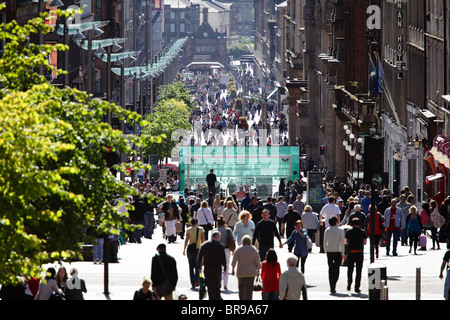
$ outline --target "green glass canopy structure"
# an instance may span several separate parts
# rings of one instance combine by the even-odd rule
[[[213,169],[218,181],[215,191],[228,195],[241,189],[256,192],[262,198],[276,195],[278,191],[278,186],[281,178],[285,178],[286,182],[300,177],[299,147],[234,147],[228,146],[206,147],[195,147],[181,146],[179,152],[180,191],[186,188],[207,194],[206,175]]]
[[[133,76],[137,78],[154,77],[163,71],[172,61],[179,53],[181,48],[183,47],[187,40],[185,37],[176,41],[169,47],[167,51],[162,54],[157,62],[150,63],[146,66],[128,67],[123,69],[123,72],[125,76]],[[117,75],[121,75],[122,71],[122,68],[112,68],[111,71]]]

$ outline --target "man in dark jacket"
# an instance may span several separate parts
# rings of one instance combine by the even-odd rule
[[[253,244],[254,246],[257,240],[259,244],[259,250],[260,260],[264,262],[265,258],[266,252],[270,249],[274,247],[274,236],[277,238],[280,244],[280,248],[284,247],[283,246],[280,235],[277,229],[277,227],[274,221],[270,219],[270,212],[265,208],[262,212],[262,219],[256,224],[255,229],[253,236]]]
[[[291,204],[288,205],[288,210],[284,217],[283,218],[282,227],[283,233],[285,230],[286,238],[287,240],[291,235],[295,228],[294,226],[297,220],[302,220],[302,218],[298,211],[294,210],[294,206]],[[293,240],[288,246],[288,251],[291,253],[295,243]]]
[[[151,279],[154,288],[158,295],[166,300],[173,300],[173,292],[176,287],[178,279],[176,260],[171,256],[166,253],[166,244],[159,244],[157,247],[158,254],[157,254],[152,258],[151,271]],[[167,294],[163,294],[160,290],[161,286],[167,279],[172,287],[172,292]]]
[[[204,273],[208,294],[210,300],[222,300],[220,293],[221,281],[221,277],[222,269],[225,275],[227,265],[224,247],[220,241],[221,235],[220,231],[214,231],[212,234],[211,239],[203,243],[200,248],[198,256],[198,264],[199,272],[202,272],[202,268],[204,265]]]
[[[217,177],[216,176],[213,172],[213,169],[211,169],[209,174],[206,177],[206,179],[208,187],[208,191],[209,193],[213,193],[214,196],[216,192],[216,188],[215,185],[217,181]]]

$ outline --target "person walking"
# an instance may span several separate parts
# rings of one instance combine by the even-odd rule
[[[232,270],[231,274],[236,276],[238,278],[239,298],[241,300],[252,300],[253,296],[253,287],[254,281],[256,276],[259,276],[259,271],[261,264],[258,252],[254,246],[252,246],[252,238],[247,235],[242,238],[242,245],[235,250],[231,264]],[[236,273],[234,272],[236,267]]]
[[[302,220],[297,220],[294,224],[294,230],[284,244],[293,245],[294,247],[294,255],[299,259],[297,260],[302,262],[300,264],[301,266],[301,271],[304,275],[305,271],[305,264],[308,254],[307,242],[308,234],[307,230],[303,228]],[[297,266],[298,268],[298,263]]]
[[[279,299],[282,300],[299,300],[303,294],[303,300],[307,300],[307,292],[305,280],[304,275],[299,271],[297,267],[298,263],[298,259],[295,257],[289,257],[287,260],[287,264],[288,270],[282,273],[280,277],[279,290],[280,288]]]
[[[295,201],[293,202],[294,210],[296,210],[300,215],[304,212],[305,206],[306,205],[302,200],[302,194],[298,194]]]
[[[265,260],[261,264],[261,279],[263,287],[262,290],[262,300],[279,300],[279,283],[281,275],[281,269],[275,249],[269,249],[266,254]]]
[[[365,231],[361,229],[361,221],[357,218],[353,218],[350,222],[352,228],[348,230],[345,234],[345,239],[344,244],[348,246],[347,261],[347,290],[350,291],[351,289],[354,268],[356,267],[355,284],[354,288],[356,293],[360,293],[361,277],[362,273],[362,269],[364,257],[364,247],[367,242],[367,235]]]
[[[385,227],[387,232],[386,247],[386,255],[389,256],[390,252],[390,242],[393,237],[393,256],[398,256],[397,249],[397,245],[401,235],[400,233],[403,228],[404,230],[405,224],[405,219],[403,213],[401,209],[397,207],[398,200],[399,199],[395,198],[391,200],[391,206],[385,210],[384,216],[385,220]]]
[[[443,260],[441,264],[439,278],[442,280],[444,277],[444,271],[446,275],[444,286],[444,297],[446,300],[450,300],[450,267],[449,269],[450,263],[450,250],[447,250],[444,255]]]
[[[252,222],[252,217],[251,213],[246,210],[243,210],[239,215],[239,222],[237,222],[233,231],[233,236],[236,240],[238,246],[242,244],[241,241],[243,237],[243,236],[248,235],[252,237],[255,229],[255,225],[253,221]]]
[[[179,206],[181,210],[180,215],[181,223],[182,225],[181,232],[177,233],[179,234],[181,239],[184,239],[185,232],[186,228],[186,226],[189,222],[189,215],[188,217],[189,209],[187,204],[185,201],[183,196],[180,196],[179,199]]]
[[[377,207],[375,205],[374,207],[375,216],[374,231],[374,249],[376,258],[380,257],[379,256],[379,246],[382,234],[383,234],[385,228],[384,226],[384,222],[385,220],[381,213],[377,211]],[[370,212],[366,220],[368,221],[367,228],[367,233],[370,237],[371,233],[371,205],[370,204],[369,208]]]
[[[216,188],[215,185],[217,181],[217,178],[215,174],[213,169],[210,169],[210,172],[206,177],[207,184],[208,188],[208,192],[213,194],[213,196],[214,196],[216,192]]]
[[[275,205],[277,210],[277,214],[275,222],[279,223],[278,224],[279,232],[282,237],[284,236],[284,234],[282,230],[282,225],[284,216],[286,213],[288,209],[288,205],[285,201],[285,200],[284,196],[280,196],[276,205]]]
[[[204,268],[204,276],[209,298],[211,300],[222,300],[220,293],[222,269],[225,273],[227,265],[226,262],[225,249],[220,241],[221,235],[220,231],[215,230],[212,234],[211,239],[203,243],[200,248],[197,260],[200,274]]]
[[[333,196],[329,196],[328,199],[328,204],[327,204],[321,209],[320,213],[320,217],[319,221],[324,221],[325,227],[326,228],[330,227],[329,220],[333,216],[337,218],[339,224],[341,211],[336,203],[336,198]]]
[[[295,230],[295,225],[297,221],[302,219],[300,213],[294,210],[294,206],[291,204],[289,204],[287,213],[284,216],[282,223],[281,230],[283,234],[285,230],[286,238],[289,238],[294,230]],[[294,243],[292,240],[288,245],[288,251],[292,253],[292,248],[294,247]]]
[[[191,289],[195,289],[196,286],[198,286],[199,275],[199,271],[197,263],[197,258],[200,246],[205,240],[205,233],[202,227],[198,225],[198,219],[191,219],[191,226],[186,230],[186,234],[183,251],[183,255],[187,255],[189,266],[189,272],[191,284]]]
[[[440,245],[438,237],[438,228],[437,221],[439,217],[439,211],[437,207],[437,203],[435,200],[431,200],[430,203],[430,211],[431,211],[430,215],[431,225],[430,229],[431,229],[432,246],[431,250],[436,250],[434,249],[440,250]],[[436,247],[437,244],[437,249]]]
[[[230,260],[230,256],[233,249],[229,247],[229,241],[235,241],[232,234],[232,230],[227,226],[225,219],[223,216],[219,216],[217,222],[218,226],[217,228],[213,230],[213,232],[217,230],[221,233],[220,241],[224,247],[225,248],[226,262],[226,268],[224,269],[223,276],[223,280],[224,290],[228,289],[229,267]]]
[[[173,290],[174,292],[178,281],[178,276],[176,260],[170,255],[166,251],[166,245],[162,243],[157,246],[157,254],[152,258],[151,267],[151,280],[156,292],[161,299],[163,298],[166,300],[173,300]]]
[[[149,200],[149,196],[145,195],[146,196],[143,196],[141,201],[143,202],[142,207],[143,205],[144,213],[144,237],[148,239],[152,239],[154,227],[155,218],[154,217],[154,204],[152,204]]]
[[[278,191],[278,195],[284,197],[285,195],[286,187],[285,178],[281,178],[279,185]]]
[[[405,220],[409,213],[409,208],[410,210],[411,204],[407,201],[407,197],[405,194],[401,194],[399,198],[401,200],[397,203],[397,207],[400,208],[403,214]],[[401,228],[400,233],[401,245],[407,246],[407,238],[408,240],[406,228],[402,227],[404,228]]]
[[[339,278],[340,266],[345,256],[345,230],[338,226],[338,219],[336,216],[332,216],[329,220],[330,227],[327,228],[324,233],[323,244],[324,250],[327,255],[328,264],[329,270],[329,277],[330,291],[332,294],[336,293],[336,285]]]
[[[255,231],[253,235],[253,245],[255,245],[255,242],[258,241],[259,247],[260,260],[263,261],[265,257],[267,250],[274,247],[274,236],[277,238],[280,244],[280,248],[284,247],[283,246],[280,235],[278,232],[276,225],[274,221],[269,219],[270,218],[270,214],[268,210],[264,208],[262,215],[262,219],[257,223],[255,227]]]
[[[215,221],[212,212],[208,207],[208,202],[206,201],[202,201],[200,207],[194,217],[198,220],[199,226],[203,228],[205,232],[205,240],[208,240],[209,232],[209,231],[213,230]]]
[[[222,213],[223,217],[225,218],[226,224],[232,231],[238,221],[237,214],[237,210],[233,207],[234,203],[233,201],[227,201],[226,206]]]
[[[406,218],[405,225],[406,223],[406,230],[410,243],[410,248],[409,253],[411,254],[412,249],[414,246],[414,253],[416,256],[417,252],[417,249],[419,241],[419,238],[422,232],[423,228],[423,226],[420,217],[417,212],[417,207],[413,206],[411,206],[409,210],[410,212]]]
[[[314,213],[312,208],[310,205],[306,205],[302,214],[302,219],[303,227],[308,230],[308,235],[311,239],[314,244],[316,240],[316,236],[319,228],[319,222],[318,215],[315,211]]]
[[[329,202],[323,206],[319,214],[319,221],[320,223],[319,228],[320,236],[319,234],[320,240],[320,251],[321,253],[325,252],[323,243],[324,235],[325,230],[330,227],[329,220],[332,217],[336,217],[339,225],[341,211],[336,203],[336,199],[334,196],[330,195],[330,196],[324,200]]]
[[[169,243],[174,243],[176,239],[176,221],[180,222],[180,217],[181,209],[176,203],[172,194],[166,194],[166,201],[162,202],[159,206],[161,209],[161,214],[164,215],[165,232],[165,236]]]

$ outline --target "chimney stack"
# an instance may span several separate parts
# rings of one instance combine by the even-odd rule
[[[204,7],[203,10],[203,23],[208,23],[208,7]]]

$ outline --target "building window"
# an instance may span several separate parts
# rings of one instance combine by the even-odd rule
[[[185,25],[186,24],[182,23],[180,25],[180,32],[183,33],[185,32]]]
[[[171,33],[175,33],[176,31],[175,23],[171,23],[170,26],[170,31]]]
[[[185,19],[185,13],[186,12],[182,11],[180,13],[180,20]]]
[[[170,14],[170,19],[172,20],[176,19],[176,15],[175,11],[171,11]]]

